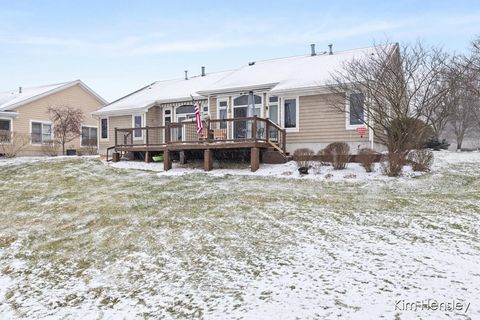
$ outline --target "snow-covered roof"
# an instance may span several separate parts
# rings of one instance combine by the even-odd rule
[[[143,88],[117,100],[109,104],[93,113],[95,115],[104,115],[115,114],[119,115],[125,113],[145,111],[149,108],[157,104],[191,100],[191,95],[196,99],[205,98],[196,93],[200,90],[208,86],[229,74],[230,71],[211,73],[202,76],[198,76],[190,77],[187,81],[183,78],[170,80],[160,81],[155,82]]]
[[[317,88],[327,85],[331,77],[331,73],[342,68],[344,63],[353,59],[361,59],[376,52],[377,47],[366,48],[335,52],[332,54],[306,55],[259,61],[246,65],[234,70],[208,74],[204,77],[199,76],[188,79],[178,79],[155,82],[143,88],[117,100],[94,112],[95,115],[118,115],[129,114],[133,112],[143,112],[157,104],[190,100],[190,95],[197,99],[213,94],[261,89],[268,89],[272,93],[280,93],[298,90]],[[386,49],[395,47],[393,45],[387,45]]]
[[[24,87],[13,90],[8,91],[0,92],[0,111],[12,110],[27,103],[31,102],[51,94],[68,88],[78,84],[84,88],[97,98],[100,102],[106,103],[106,101],[87,86],[80,80],[76,80],[74,81],[66,82],[33,87]]]
[[[204,87],[199,93],[205,95],[226,92],[232,92],[240,90],[260,88],[269,88],[271,93],[279,93],[303,89],[313,88],[325,86],[331,78],[331,73],[342,68],[344,63],[353,59],[361,59],[375,53],[377,49],[376,47],[368,47],[366,48],[335,52],[332,54],[305,55],[259,61],[244,66],[232,72],[227,76],[207,87]]]

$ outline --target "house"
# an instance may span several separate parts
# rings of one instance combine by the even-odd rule
[[[80,80],[26,88],[21,87],[17,89],[0,93],[0,130],[4,138],[2,143],[15,143],[15,136],[28,135],[29,143],[21,150],[20,155],[44,155],[45,147],[53,142],[53,124],[48,111],[48,107],[65,106],[81,109],[84,113],[84,119],[82,125],[82,136],[67,144],[67,148],[80,149],[88,145],[97,144],[97,120],[90,114],[108,103]]]
[[[346,141],[354,152],[360,147],[382,148],[370,130],[366,129],[363,108],[363,97],[357,97],[355,93],[346,93],[344,97],[346,112],[340,112],[331,107],[331,99],[339,99],[329,89],[330,74],[342,68],[343,63],[355,58],[361,58],[375,53],[375,47],[336,52],[330,46],[329,51],[317,55],[312,44],[311,54],[252,62],[231,71],[207,74],[202,66],[202,74],[194,77],[155,82],[98,110],[93,114],[99,117],[101,131],[99,143],[101,153],[105,154],[108,148],[121,152],[144,152],[147,161],[151,152],[164,152],[200,149],[205,151],[205,168],[209,169],[210,150],[230,148],[250,148],[252,152],[252,169],[256,168],[258,158],[268,161],[276,161],[281,158],[271,156],[276,152],[284,157],[298,148],[310,148],[317,151],[334,141]],[[200,104],[207,129],[203,136],[196,135],[193,121],[194,113],[192,98]],[[391,45],[392,53],[397,45]],[[353,107],[356,113],[349,113]]]

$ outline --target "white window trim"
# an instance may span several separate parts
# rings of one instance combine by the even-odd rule
[[[4,117],[0,117],[0,120],[8,120],[10,123],[10,131],[9,129],[11,137],[10,138],[10,142],[6,143],[1,143],[4,144],[12,144],[13,142],[13,120],[12,118]]]
[[[227,112],[227,117],[228,119],[228,97],[217,98],[217,110],[216,119],[220,119],[220,109],[225,109]],[[226,102],[227,104],[225,107],[220,107],[220,103],[222,102]]]
[[[345,111],[346,117],[346,130],[355,130],[359,128],[366,127],[368,126],[366,124],[368,120],[367,117],[367,115],[365,111],[365,100],[364,103],[364,107],[363,105],[364,111],[364,117],[363,122],[365,123],[354,125],[350,124],[350,94],[354,92],[352,92],[346,94],[346,113]]]
[[[109,117],[101,117],[99,120],[99,132],[97,132],[97,134],[99,133],[98,137],[99,141],[108,141],[109,139],[109,132],[110,126],[109,121]],[[102,120],[106,120],[107,126],[107,137],[105,138],[102,137]]]
[[[51,134],[50,132],[51,141],[55,142],[54,141],[54,126],[52,122],[51,121],[39,120],[30,120],[30,145],[35,146],[42,146],[46,144],[44,143],[43,142],[43,124],[46,124],[51,125]],[[33,143],[32,140],[32,124],[35,123],[41,123],[42,125],[42,143]]]
[[[83,130],[81,129],[86,128],[93,128],[97,129],[97,147],[98,145],[98,127],[90,125],[83,125],[82,123],[81,127],[80,142],[80,146],[83,147],[89,147],[91,146],[87,146],[83,144],[83,137],[82,132]]]
[[[281,99],[281,105],[279,99],[279,105],[281,110],[280,113],[281,117],[280,122],[283,128],[285,128],[286,132],[299,132],[300,125],[299,116],[299,96],[282,96]],[[296,126],[291,128],[286,128],[285,125],[285,100],[296,100]]]
[[[167,125],[166,124],[165,118],[168,117],[170,117],[170,122],[174,122],[174,120],[173,113],[174,113],[172,108],[170,107],[164,107],[162,112],[163,116],[163,126]],[[170,114],[166,114],[167,109],[169,112],[170,110]]]
[[[265,117],[270,119],[271,121],[270,114],[270,106],[277,106],[277,116],[278,124],[280,124],[281,123],[280,118],[281,120],[280,109],[281,109],[280,106],[281,100],[279,96],[277,95],[272,95],[268,94],[266,98],[267,113],[265,116]],[[277,102],[270,102],[270,98],[273,97],[277,97]]]
[[[132,128],[135,129],[135,117],[141,116],[141,127],[145,127],[145,113],[141,113],[143,114],[133,114],[132,117]],[[134,140],[142,140],[144,139],[144,135],[143,130],[140,130],[141,135],[138,137],[135,136],[135,131],[132,131],[133,139]]]

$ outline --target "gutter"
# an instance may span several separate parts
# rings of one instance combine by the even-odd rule
[[[274,87],[279,84],[278,82],[276,83],[269,83],[257,85],[248,86],[234,87],[219,89],[207,90],[197,91],[198,94],[203,96],[223,94],[236,93],[244,91],[270,90]]]
[[[18,112],[4,111],[0,111],[0,118],[4,116],[10,118],[16,118],[20,115],[19,114]]]

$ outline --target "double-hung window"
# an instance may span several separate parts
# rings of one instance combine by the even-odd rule
[[[53,139],[52,123],[48,122],[40,122],[32,121],[31,124],[31,143],[34,144],[45,144],[52,143]]]
[[[137,129],[138,128],[142,128],[143,126],[143,116],[141,115],[134,115],[132,121],[133,128],[134,128],[137,130],[134,130],[134,139],[142,139],[143,137],[143,130],[141,129]]]
[[[82,147],[91,146],[97,146],[97,129],[96,127],[82,126],[81,129],[81,145]]]
[[[220,122],[220,128],[223,129],[227,128],[227,124],[225,120],[227,117],[227,101],[219,101],[218,108],[218,116],[220,120],[224,120]]]
[[[101,128],[101,139],[108,139],[108,130],[109,132],[108,123],[108,118],[101,118],[100,122]]]
[[[278,116],[278,97],[276,96],[270,96],[269,99],[269,119],[274,123],[278,124],[279,117]]]
[[[351,93],[349,97],[348,104],[349,112],[347,113],[348,117],[347,122],[348,120],[348,126],[352,127],[363,126],[365,122],[365,115],[364,110],[365,98],[362,93]]]
[[[12,120],[10,119],[0,119],[0,143],[7,143],[11,142],[12,126]]]
[[[283,100],[283,119],[284,127],[289,131],[294,131],[298,130],[299,126],[298,119],[298,99],[296,98],[286,98],[284,99]]]

